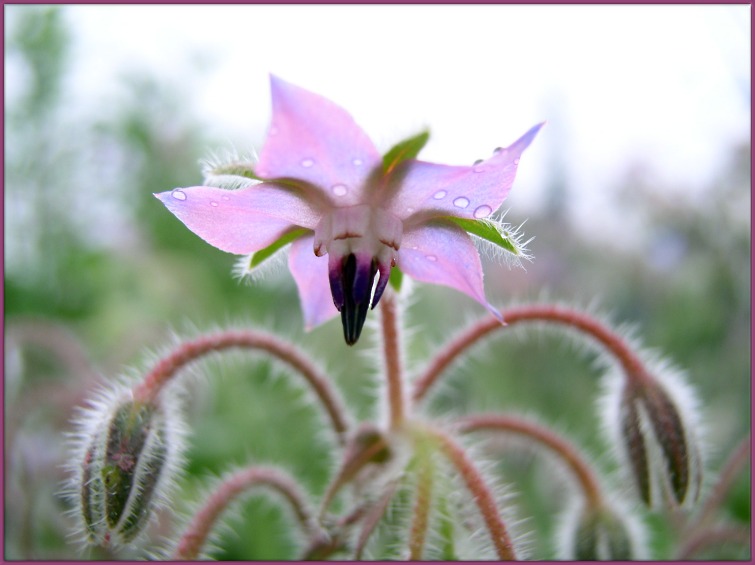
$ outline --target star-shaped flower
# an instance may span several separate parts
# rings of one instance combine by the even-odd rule
[[[253,173],[230,171],[261,181],[235,190],[202,185],[155,194],[192,232],[223,251],[252,256],[251,263],[290,242],[289,266],[298,287],[307,329],[312,328],[341,313],[346,343],[357,342],[369,308],[379,303],[393,267],[420,281],[448,286],[473,297],[500,319],[500,314],[485,298],[480,257],[468,232],[510,248],[511,240],[492,222],[484,220],[500,207],[513,183],[520,156],[543,124],[537,125],[506,149],[497,149],[491,157],[472,166],[450,166],[429,163],[414,159],[428,137],[425,133],[399,144],[382,157],[371,141],[345,110],[325,98],[272,76],[271,80],[273,116],[268,136]]]

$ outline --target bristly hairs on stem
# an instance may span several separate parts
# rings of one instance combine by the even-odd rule
[[[256,155],[253,151],[249,156],[242,156],[233,148],[226,150],[222,155],[212,152],[208,158],[201,159],[200,163],[205,185],[231,190],[245,188],[259,183],[254,170],[254,165],[258,160]]]

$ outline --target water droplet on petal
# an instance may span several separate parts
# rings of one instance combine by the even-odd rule
[[[221,196],[222,200],[226,201],[230,200],[230,197],[226,195]]]
[[[406,210],[407,213],[412,213],[414,212],[414,208],[410,207],[407,207]]]
[[[331,187],[331,189],[334,195],[339,196],[343,196],[347,194],[348,190],[348,189],[345,185],[341,184],[337,184]]]
[[[476,218],[484,218],[488,216],[492,213],[492,208],[487,205],[482,205],[475,209],[473,216]]]
[[[305,159],[301,161],[301,166],[307,168],[309,168],[313,166],[314,165],[314,161],[311,159]]]
[[[468,198],[464,197],[457,197],[453,202],[454,205],[459,208],[465,208],[470,205],[470,201]]]
[[[171,196],[175,199],[181,201],[185,201],[187,198],[187,196],[182,190],[176,189],[171,192]]]
[[[473,165],[478,165],[484,161],[481,159],[477,159],[479,160],[474,161]]]
[[[434,199],[439,200],[443,199],[447,194],[447,191],[443,190],[439,190],[441,191],[436,192],[433,196]]]
[[[210,204],[212,207],[216,207],[218,206],[218,202],[214,201],[211,201]]]
[[[437,260],[437,256],[433,255],[428,255],[427,254],[426,259],[432,262],[436,262]]]
[[[351,163],[355,166],[360,166],[364,163],[363,162],[362,160],[358,158],[354,158]]]
[[[513,165],[518,165],[520,160],[521,159],[518,158],[514,159],[513,163],[515,164]]]
[[[496,147],[493,152],[495,154],[497,154],[504,150],[500,147]]]

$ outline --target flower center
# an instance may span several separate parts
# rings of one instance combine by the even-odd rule
[[[346,342],[350,345],[356,343],[363,327],[368,309],[377,304],[387,284],[391,267],[395,265],[403,231],[403,224],[399,219],[384,210],[366,205],[358,205],[349,207],[337,208],[325,215],[315,230],[314,252],[318,256],[329,255],[329,278],[334,304],[341,314]],[[379,276],[375,285],[375,275]]]

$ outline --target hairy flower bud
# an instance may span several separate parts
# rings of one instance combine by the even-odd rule
[[[152,516],[155,507],[164,497],[180,455],[181,434],[174,412],[161,403],[149,404],[138,403],[119,393],[96,403],[79,423],[81,430],[77,437],[78,463],[70,464],[75,476],[69,491],[76,502],[86,539],[89,544],[102,545],[131,543],[142,532]]]
[[[700,439],[695,414],[696,403],[689,388],[678,375],[660,370],[658,380],[650,378],[628,380],[614,390],[610,414],[618,414],[614,427],[621,453],[632,476],[639,497],[648,505],[656,504],[665,499],[676,506],[695,499],[699,493],[702,469],[699,443]]]
[[[597,509],[585,509],[581,514],[576,524],[576,528],[573,533],[573,554],[570,558],[579,561],[608,560],[615,561],[623,561],[637,558],[633,550],[630,532],[626,524],[621,521],[615,514],[604,508]]]

